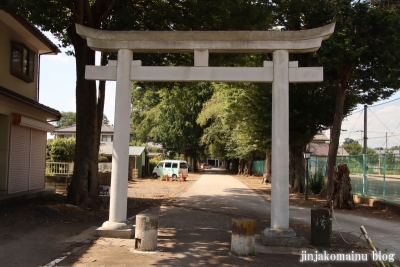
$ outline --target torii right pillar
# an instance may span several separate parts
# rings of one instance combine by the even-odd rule
[[[289,228],[289,183],[288,179],[289,175],[289,52],[286,50],[275,50],[273,53],[273,68],[274,70],[272,88],[272,134],[271,173],[272,178],[271,187],[271,227],[266,229],[261,233],[261,237],[263,244],[273,246],[284,246],[297,247],[301,246],[301,239],[298,237],[293,229]]]

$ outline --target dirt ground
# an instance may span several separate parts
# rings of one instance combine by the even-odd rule
[[[7,227],[30,228],[36,225],[64,223],[65,224],[71,223],[104,221],[108,219],[108,214],[109,202],[103,202],[100,210],[82,210],[73,206],[64,205],[65,195],[61,194],[56,194],[51,196],[42,197],[32,200],[22,202],[6,203],[8,204],[0,203],[0,229]],[[129,181],[128,188],[128,217],[133,216],[142,210],[146,209],[151,206],[159,206],[163,200],[166,204],[169,202],[173,203],[176,197],[187,188],[191,186],[202,175],[201,171],[195,174],[191,173],[186,182],[166,182],[151,178],[137,179],[133,181]],[[391,216],[384,211],[377,208],[359,204],[352,210],[337,210],[337,212],[344,212],[350,214],[361,214],[379,218],[400,221],[400,216],[395,215]],[[271,190],[270,184],[260,184],[261,177],[253,176],[246,176],[232,175],[237,179],[241,181],[254,190],[266,200],[270,200]],[[325,206],[326,201],[322,199],[318,199],[313,193],[309,195],[308,201],[304,201],[304,194],[290,194],[290,205],[314,208],[321,208]],[[0,239],[0,243],[5,233],[1,230]]]
[[[107,200],[101,203],[101,208],[98,210],[83,210],[77,207],[69,205],[65,205],[65,194],[55,194],[53,195],[40,197],[20,202],[16,201],[3,203],[0,202],[0,244],[9,231],[14,232],[23,229],[31,229],[37,225],[68,224],[91,222],[103,222],[108,220],[109,210],[109,203]],[[137,179],[128,183],[128,218],[152,206],[157,206],[161,205],[161,201],[171,201],[189,186],[191,186],[200,176],[200,174],[191,174],[186,182],[164,182],[154,178]],[[15,231],[10,228],[15,228]],[[6,227],[8,230],[4,231]]]

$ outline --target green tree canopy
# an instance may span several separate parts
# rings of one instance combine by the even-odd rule
[[[343,144],[343,148],[350,154],[348,155],[363,155],[364,151],[363,146],[357,142],[350,142],[352,143]],[[377,154],[377,152],[372,148],[367,148],[367,154],[371,155],[372,154]]]
[[[76,113],[74,112],[66,112],[62,111],[61,114],[61,118],[59,121],[55,122],[55,128],[62,128],[70,126],[76,125]]]
[[[59,121],[55,122],[55,128],[63,128],[71,126],[76,125],[76,113],[74,112],[63,112],[65,111],[61,112],[62,117],[61,118]],[[104,113],[103,116],[103,124],[108,125],[109,123],[109,121],[106,115]]]
[[[357,142],[351,142],[353,143],[344,144],[343,147],[350,155],[362,155],[363,153],[363,149],[362,145]]]
[[[137,87],[133,89],[132,129],[135,136],[142,142],[146,142],[151,141],[162,144],[165,149],[174,154],[183,154],[185,158],[190,157],[196,159],[202,152],[202,148],[198,142],[204,130],[195,122],[201,110],[204,102],[210,98],[213,91],[213,88],[210,83],[191,83],[189,84],[176,84],[172,87],[158,88],[153,88]]]
[[[344,140],[343,145],[348,145],[349,144],[356,143],[358,142],[350,138],[345,138],[345,142]]]

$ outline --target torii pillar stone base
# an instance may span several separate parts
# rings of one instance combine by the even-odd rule
[[[300,247],[301,245],[301,237],[297,236],[294,230],[290,228],[284,229],[274,229],[268,228],[261,232],[261,240],[264,245],[269,246],[295,247]]]

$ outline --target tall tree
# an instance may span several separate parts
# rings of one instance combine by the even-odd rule
[[[62,128],[74,125],[76,124],[76,113],[74,112],[63,112],[65,111],[61,112],[61,118],[59,121],[55,122],[55,128]]]
[[[325,77],[328,77],[328,81],[336,92],[336,100],[334,118],[331,132],[325,185],[320,195],[326,197],[330,196],[333,186],[333,171],[336,160],[342,121],[346,111],[346,102],[362,104],[371,104],[376,101],[387,98],[397,90],[400,86],[399,74],[400,68],[400,52],[396,47],[400,39],[400,19],[399,6],[374,5],[369,1],[355,1],[337,0],[328,3],[336,6],[331,6],[333,18],[337,21],[336,32],[323,48],[322,55],[326,64]]]
[[[271,133],[271,87],[265,84],[237,83],[221,83],[216,86],[216,90],[213,96],[205,105],[197,120],[199,124],[205,127],[204,133],[201,139],[202,143],[208,146],[209,150],[213,151],[213,155],[218,155],[222,158],[229,159],[240,159],[242,163],[239,169],[240,173],[251,174],[251,168],[253,160],[256,156],[265,155],[266,149],[270,149]]]
[[[204,102],[208,100],[211,96],[214,88],[208,83],[192,83],[190,84],[177,84],[173,87],[159,88],[157,92],[152,89],[137,88],[133,90],[133,108],[132,116],[134,133],[139,140],[143,142],[153,141],[161,144],[171,153],[178,154],[182,154],[187,161],[189,157],[196,160],[203,149],[199,145],[199,140],[204,130],[195,122],[201,110]]]
[[[95,65],[95,52],[88,48],[86,41],[77,34],[75,28],[75,23],[97,29],[101,29],[103,23],[118,7],[122,3],[127,1],[109,0],[98,0],[94,1],[88,0],[77,1],[71,0],[54,1],[40,0],[8,0],[3,5],[3,1],[0,7],[10,12],[19,14],[25,17],[34,24],[39,26],[43,30],[52,32],[61,42],[63,46],[73,45],[73,53],[76,58],[76,102],[77,116],[76,123],[77,127],[76,138],[76,144],[74,172],[72,179],[71,186],[67,198],[67,202],[78,205],[91,205],[96,206],[98,199],[98,189],[97,166],[99,139],[99,125],[98,121],[102,120],[98,114],[103,114],[104,94],[104,90],[100,90],[97,99],[96,89],[96,85],[94,81],[89,81],[85,79],[85,65]],[[104,88],[104,84],[100,83],[100,88]]]

